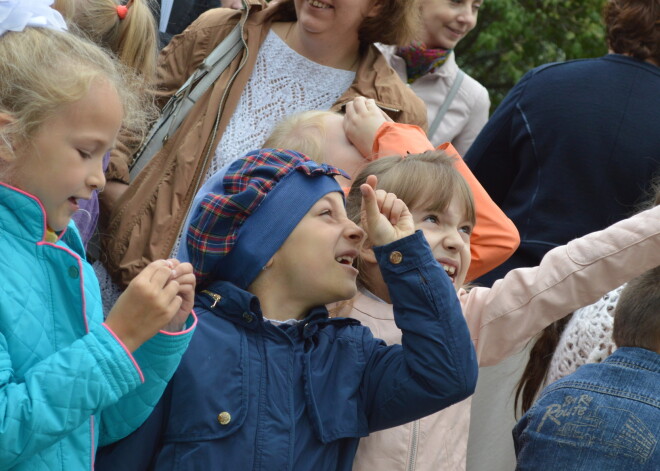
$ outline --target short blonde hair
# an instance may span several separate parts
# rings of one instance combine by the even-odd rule
[[[144,76],[149,84],[155,81],[156,62],[158,51],[158,33],[155,19],[149,4],[149,0],[131,0],[126,16],[123,20],[118,16],[117,7],[121,3],[116,0],[56,0],[53,7],[59,11],[73,27],[97,44],[108,49],[114,53],[123,64],[133,69]]]
[[[43,28],[30,27],[21,32],[9,32],[0,37],[0,114],[11,116],[11,123],[0,127],[0,144],[4,151],[12,152],[12,144],[28,140],[40,126],[63,106],[76,102],[85,96],[94,82],[104,79],[116,89],[123,107],[125,127],[139,130],[145,128],[154,108],[140,91],[139,80],[132,71],[120,64],[94,43],[70,33]]]
[[[277,124],[264,144],[263,148],[280,148],[294,150],[304,154],[313,160],[319,163],[327,163],[325,144],[326,134],[326,118],[333,116],[342,116],[341,114],[329,111],[308,111],[292,115],[281,121]]]

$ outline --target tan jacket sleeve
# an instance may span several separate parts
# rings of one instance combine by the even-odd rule
[[[549,324],[581,307],[595,302],[599,297],[627,281],[660,264],[660,205],[630,218],[619,222],[604,230],[589,234],[548,252],[538,267],[521,268],[510,271],[503,279],[496,281],[491,289],[479,287],[474,288],[468,292],[461,290],[459,295],[481,366],[493,365],[505,358],[521,350],[528,341]]]

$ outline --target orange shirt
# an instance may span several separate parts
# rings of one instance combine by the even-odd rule
[[[470,239],[471,256],[472,260],[466,278],[468,282],[488,272],[502,263],[512,255],[520,243],[520,237],[517,229],[513,223],[492,200],[486,191],[469,169],[454,147],[449,143],[445,143],[436,148],[456,157],[455,167],[465,179],[473,192],[476,210],[476,223]],[[372,149],[373,155],[380,157],[391,155],[412,154],[433,150],[433,146],[426,136],[423,130],[417,126],[390,122],[386,122],[377,130]]]

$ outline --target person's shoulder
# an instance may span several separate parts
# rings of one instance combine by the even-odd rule
[[[489,93],[485,86],[483,85],[477,80],[468,74],[464,72],[464,77],[463,82],[461,86],[462,91],[464,91],[476,101],[487,101],[489,104]]]

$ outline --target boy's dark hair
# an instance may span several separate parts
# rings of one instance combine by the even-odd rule
[[[613,334],[613,340],[618,347],[636,347],[648,349],[656,352],[660,351],[660,265],[646,272],[628,283],[622,292],[617,304],[614,317]]]

